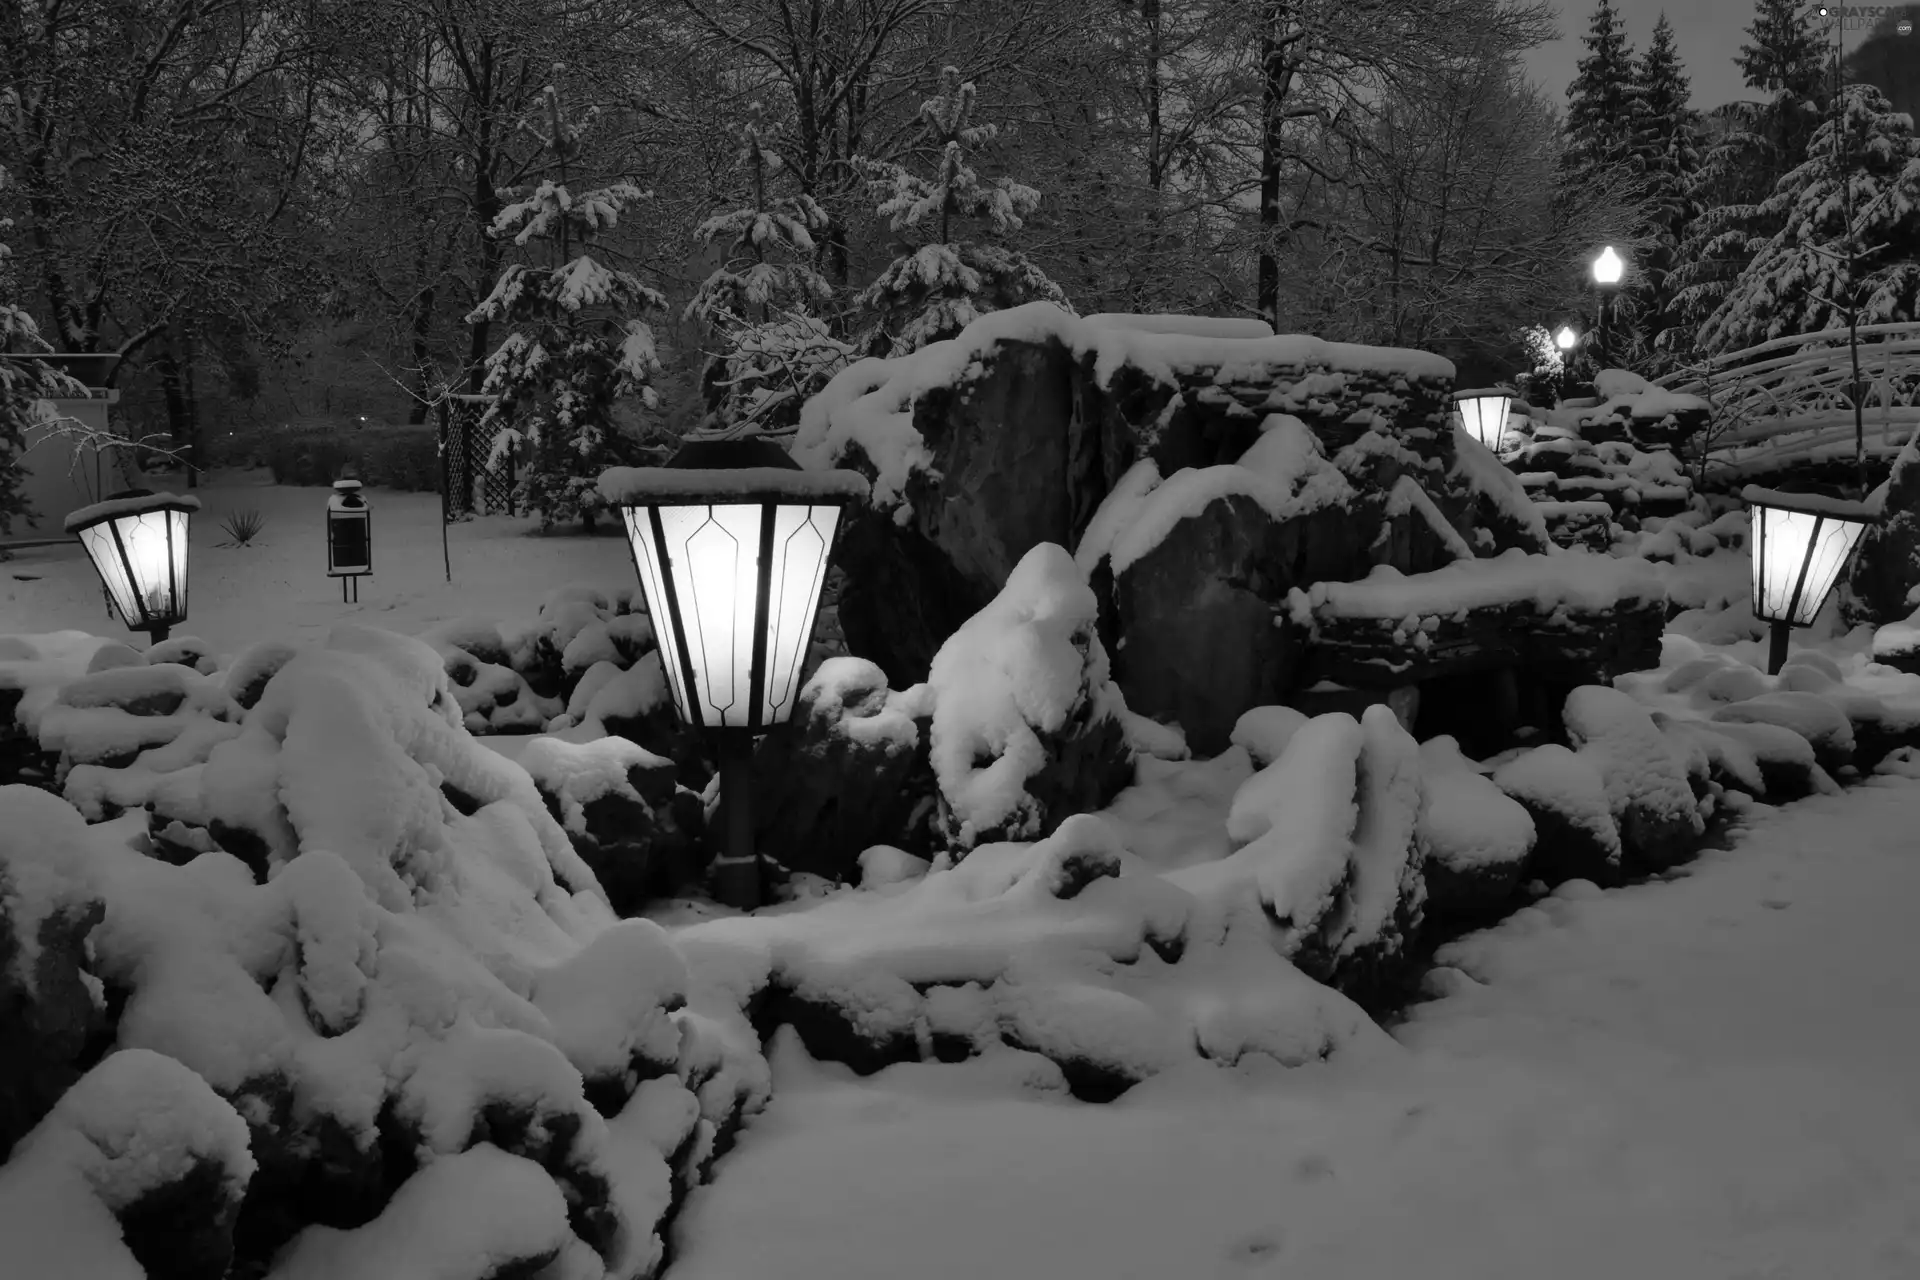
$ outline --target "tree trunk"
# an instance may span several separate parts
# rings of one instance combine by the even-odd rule
[[[1288,0],[1262,0],[1262,102],[1258,277],[1257,306],[1267,321],[1279,329],[1279,253],[1281,234],[1280,190],[1285,111],[1296,64],[1293,48],[1298,39],[1287,31],[1289,16]]]
[[[186,462],[186,484],[188,488],[197,488],[197,478],[202,462],[200,445],[202,433],[197,396],[195,370],[197,349],[191,332],[182,335],[183,357],[180,382],[185,413],[186,436],[180,455]]]

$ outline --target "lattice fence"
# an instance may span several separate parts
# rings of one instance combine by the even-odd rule
[[[442,444],[446,478],[448,519],[470,514],[515,513],[513,493],[516,482],[516,459],[511,451],[496,468],[487,467],[492,442],[488,432],[481,429],[481,419],[495,397],[460,394],[450,395],[442,405]]]

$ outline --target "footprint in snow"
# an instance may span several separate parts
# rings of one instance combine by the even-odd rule
[[[1230,1246],[1227,1253],[1228,1261],[1242,1268],[1262,1267],[1276,1260],[1284,1250],[1284,1233],[1277,1226],[1256,1230],[1242,1237]]]

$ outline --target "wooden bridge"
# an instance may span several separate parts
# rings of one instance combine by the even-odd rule
[[[1863,448],[1870,470],[1879,475],[1920,426],[1920,321],[1862,326],[1856,330],[1860,384],[1857,388],[1847,328],[1780,338],[1683,368],[1657,380],[1659,386],[1705,398],[1713,407],[1711,424],[1695,445],[1706,450],[1704,477],[1708,483],[1736,484],[1751,476],[1800,463],[1845,466]],[[1862,409],[1856,422],[1856,397]]]

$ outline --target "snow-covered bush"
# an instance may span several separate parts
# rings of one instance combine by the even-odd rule
[[[1025,554],[994,601],[952,635],[934,657],[924,696],[931,706],[930,750],[941,799],[938,822],[944,840],[957,856],[983,841],[1040,837],[1052,831],[1068,814],[1099,809],[1131,779],[1132,757],[1123,720],[1124,700],[1110,681],[1107,656],[1096,633],[1097,601],[1071,558],[1060,546],[1043,543]]]
[[[493,431],[496,456],[525,442],[530,454],[520,482],[522,501],[547,524],[579,518],[590,532],[602,503],[595,483],[605,468],[639,461],[637,443],[625,437],[611,415],[615,399],[636,392],[648,406],[656,402],[652,381],[659,369],[653,334],[640,315],[665,308],[665,297],[627,270],[606,266],[589,252],[598,237],[647,194],[627,182],[574,194],[568,186],[568,165],[578,157],[582,124],[564,114],[557,86],[548,86],[543,99],[550,120],[543,141],[554,155],[556,172],[501,210],[488,233],[524,249],[535,244],[544,260],[508,264],[486,298],[465,318],[469,324],[508,325],[509,333],[489,357],[483,391],[500,399],[488,408],[481,425]]]
[[[1004,177],[984,182],[967,161],[967,149],[986,145],[997,135],[997,125],[972,123],[975,95],[973,82],[963,82],[956,67],[942,69],[939,94],[923,104],[920,115],[927,143],[939,152],[938,170],[932,179],[919,177],[903,165],[860,158],[854,164],[875,194],[884,198],[876,211],[896,233],[915,232],[927,238],[888,265],[858,299],[877,318],[869,349],[874,356],[906,353],[957,334],[980,315],[1036,300],[1069,306],[1062,291],[1022,254],[992,240],[959,240],[955,218],[986,221],[989,235],[1001,240],[1019,229],[1041,201],[1037,191]]]

